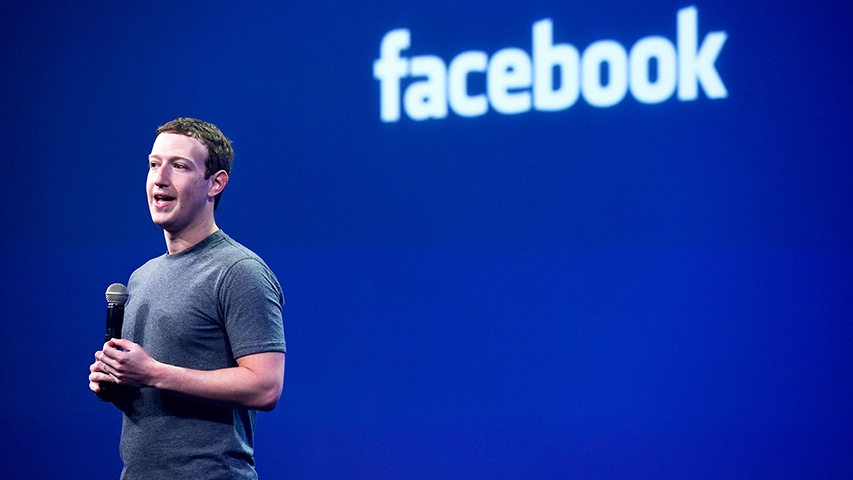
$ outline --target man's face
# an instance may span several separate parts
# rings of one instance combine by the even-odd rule
[[[146,185],[149,208],[153,222],[168,232],[175,234],[190,230],[196,226],[202,225],[213,212],[211,190],[214,176],[205,181],[205,160],[208,154],[207,147],[194,138],[183,135],[170,133],[161,133],[155,140],[149,159],[149,168]]]

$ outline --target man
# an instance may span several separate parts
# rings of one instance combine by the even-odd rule
[[[160,127],[151,152],[146,187],[150,213],[154,223],[163,228],[168,252],[137,269],[130,277],[123,330],[125,338],[108,340],[90,368],[89,388],[102,397],[101,382],[117,383],[114,404],[124,412],[120,451],[124,464],[121,479],[208,479],[257,478],[253,457],[253,431],[258,410],[269,411],[275,407],[282,391],[286,350],[281,312],[284,299],[276,277],[259,257],[233,240],[217,228],[213,215],[228,180],[234,154],[229,141],[215,126],[198,120],[180,118]]]

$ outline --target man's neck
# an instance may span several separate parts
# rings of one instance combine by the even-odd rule
[[[165,237],[167,248],[169,254],[175,254],[190,248],[194,246],[218,230],[218,227],[212,219],[209,223],[205,223],[180,232],[174,233],[164,230]]]

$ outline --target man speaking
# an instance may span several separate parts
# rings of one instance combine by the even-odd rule
[[[167,252],[141,266],[130,277],[123,330],[125,338],[108,340],[90,367],[89,388],[103,398],[102,381],[117,384],[112,402],[124,412],[120,449],[124,466],[121,479],[255,479],[253,431],[258,410],[268,411],[274,409],[282,392],[286,349],[282,317],[283,294],[278,280],[261,258],[218,229],[213,216],[228,180],[234,155],[229,141],[216,126],[194,119],[180,118],[160,127],[151,152],[146,187],[151,219],[164,230]]]

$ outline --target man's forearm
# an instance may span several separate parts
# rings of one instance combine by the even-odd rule
[[[160,389],[167,390],[197,401],[224,407],[250,409],[269,411],[275,407],[282,391],[284,370],[284,353],[269,352],[240,357],[237,367],[208,371],[196,370],[159,363],[152,370],[152,386]]]
[[[280,352],[267,352],[243,356],[237,359],[237,367],[206,371],[190,369],[162,363],[152,358],[140,345],[125,339],[111,339],[105,345],[103,350],[96,353],[96,363],[91,366],[90,387],[97,392],[97,382],[108,381],[133,388],[152,387],[170,391],[192,399],[215,405],[247,409],[272,410],[279,399],[283,385],[285,354]]]

